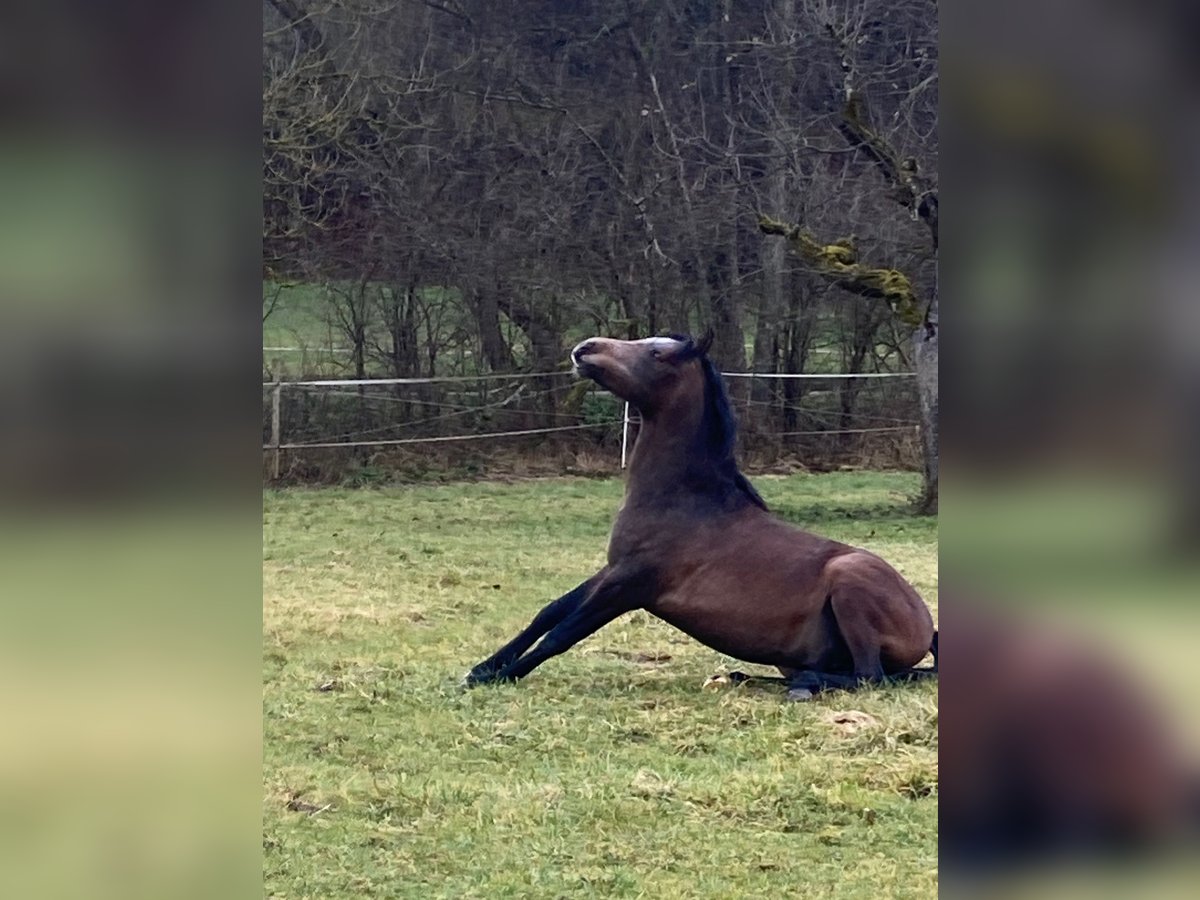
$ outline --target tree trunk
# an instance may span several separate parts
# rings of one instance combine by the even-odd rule
[[[770,346],[780,324],[779,318],[785,304],[785,270],[787,266],[787,246],[785,242],[771,241],[764,244],[761,249],[762,287],[758,310],[753,353],[754,369],[759,372],[769,361]],[[786,188],[786,172],[782,166],[775,166],[768,176],[769,184],[767,191],[772,208],[786,210],[788,203]]]
[[[812,336],[812,322],[808,296],[812,288],[803,273],[795,272],[785,282],[788,286],[786,292],[788,303],[788,318],[785,333],[786,342],[783,355],[784,372],[791,374],[803,373],[806,364]],[[784,379],[782,385],[782,423],[784,432],[798,430],[800,419],[797,408],[803,398],[805,381],[798,379]]]
[[[739,197],[741,190],[738,151],[738,132],[733,112],[736,108],[738,66],[733,65],[724,48],[717,48],[715,61],[719,67],[718,92],[721,108],[727,111],[724,122],[726,159],[720,177],[722,182],[724,214],[718,219],[717,250],[710,265],[710,289],[718,358],[735,371],[744,370],[746,363],[745,336],[741,321],[741,310],[738,296],[740,273],[739,248]],[[733,22],[733,0],[722,0],[721,41],[730,42],[736,37]],[[749,385],[743,382],[734,386],[731,395],[735,401],[743,400],[749,395]]]
[[[470,294],[470,305],[475,316],[484,356],[491,371],[496,372],[512,371],[514,364],[510,348],[504,338],[500,328],[499,309],[496,292],[474,288]]]
[[[938,341],[937,305],[936,297],[930,312],[929,323],[916,330],[913,339],[915,368],[917,375],[924,465],[922,494],[918,502],[918,511],[924,514],[938,514],[939,449],[938,414]]]
[[[874,340],[875,324],[870,310],[856,308],[852,317],[849,354],[844,356],[844,371],[849,374],[858,374],[862,372],[864,363]],[[854,435],[848,432],[855,427],[853,415],[861,386],[861,380],[853,378],[842,379],[838,389],[840,412],[838,428],[842,433],[836,436],[839,452],[848,456],[853,442]]]
[[[734,370],[743,370],[745,365],[744,334],[736,306],[733,285],[736,260],[731,258],[728,249],[733,242],[728,241],[718,248],[707,265],[707,282],[709,301],[709,312],[715,337],[713,355],[722,367]]]
[[[753,351],[753,372],[775,372],[779,349],[779,330],[781,326],[781,313],[785,306],[784,285],[784,267],[786,263],[786,245],[782,242],[768,242],[763,249],[762,260],[763,270],[762,287],[757,310]],[[754,402],[752,420],[757,428],[764,431],[768,430],[771,413],[770,401],[772,396],[771,382],[765,379],[751,379],[751,398]],[[782,182],[782,175],[777,179]]]
[[[527,337],[530,348],[529,366],[535,371],[555,371],[563,360],[563,342],[557,322],[550,313],[534,304],[518,301],[506,290],[499,298],[500,308]],[[533,380],[532,387],[539,397],[534,404],[536,418],[530,419],[530,427],[552,427],[556,406],[554,390],[557,386],[552,378],[540,377]]]

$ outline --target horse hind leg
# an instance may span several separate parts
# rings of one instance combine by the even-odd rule
[[[882,635],[886,620],[877,599],[863,589],[835,588],[827,600],[827,608],[831,613],[850,658],[852,673],[807,670],[795,673],[789,680],[789,698],[801,700],[823,690],[836,688],[852,690],[862,685],[893,681],[914,681],[937,676],[937,646],[936,631],[931,649],[936,660],[932,669],[908,668],[886,672],[882,662]]]
[[[938,633],[935,629],[929,651],[933,657],[933,664],[928,667],[910,667],[888,674],[888,679],[894,681],[911,682],[938,677]]]
[[[788,700],[806,700],[819,692],[830,689],[854,690],[863,684],[883,682],[886,676],[881,659],[878,618],[872,599],[861,592],[843,588],[835,588],[827,598],[823,614],[830,620],[831,636],[840,646],[832,649],[824,663],[838,670],[830,671],[822,667],[797,671],[788,678]]]
[[[853,676],[857,681],[869,683],[883,681],[885,674],[881,659],[881,615],[874,597],[861,589],[836,589],[829,595],[828,604],[851,659]]]

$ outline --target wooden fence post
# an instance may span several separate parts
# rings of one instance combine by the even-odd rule
[[[280,432],[281,414],[280,410],[281,404],[281,382],[277,380],[272,390],[271,444],[273,448],[273,463],[272,468],[273,480],[278,480],[280,475],[280,447],[281,441]]]

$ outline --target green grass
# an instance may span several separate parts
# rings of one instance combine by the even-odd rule
[[[789,704],[771,689],[700,690],[706,677],[735,663],[642,613],[626,616],[517,684],[459,690],[461,674],[522,628],[540,607],[599,567],[622,486],[616,481],[557,479],[504,485],[494,483],[365,490],[273,490],[264,494],[264,861],[266,895],[279,898],[406,897],[933,897],[937,889],[937,688],[929,684],[828,693],[809,703]],[[755,480],[764,496],[784,517],[827,535],[864,545],[891,560],[937,608],[937,523],[904,512],[918,479],[908,474],[841,473]]]
[[[317,285],[293,284],[278,288],[272,283],[264,282],[264,313],[269,299],[274,298],[274,304],[263,323],[263,348],[276,348],[264,351],[264,364],[277,377],[294,377],[300,374],[318,373],[334,376],[350,365],[350,354],[341,351],[347,346],[345,336],[333,325],[327,297],[323,289]],[[275,299],[276,289],[281,292]]]
[[[274,304],[263,323],[263,338],[264,346],[310,345],[318,347],[330,345],[331,338],[338,346],[345,339],[331,331],[325,291],[318,285],[294,284],[280,286],[264,281],[264,313],[269,297]]]

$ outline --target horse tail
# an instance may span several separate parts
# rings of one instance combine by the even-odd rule
[[[938,669],[938,632],[935,628],[930,648],[930,652],[933,656],[933,663],[932,670],[936,672]]]

